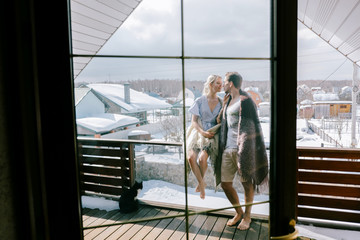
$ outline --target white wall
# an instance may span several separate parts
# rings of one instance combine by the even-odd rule
[[[104,103],[99,100],[92,92],[89,92],[78,104],[76,107],[76,118],[80,118],[87,117],[98,114],[105,113],[105,107]]]

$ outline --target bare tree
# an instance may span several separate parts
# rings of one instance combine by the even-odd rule
[[[168,141],[182,142],[183,140],[183,130],[184,132],[183,125],[183,120],[181,116],[177,117],[174,117],[166,119],[162,121],[161,122],[161,127],[165,134],[164,135],[165,140]]]
[[[342,132],[344,128],[345,124],[345,120],[343,119],[344,118],[338,117],[335,123],[335,128],[338,135],[340,142],[342,137]]]

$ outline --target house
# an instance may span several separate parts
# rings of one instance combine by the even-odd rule
[[[160,109],[168,109],[172,106],[163,100],[150,96],[145,93],[139,92],[130,88],[130,84],[93,84],[88,84],[87,87],[91,88],[97,97],[107,105],[104,113],[109,113],[122,114],[138,118],[142,124],[147,123],[147,112],[150,111]]]
[[[271,111],[271,109],[270,102],[262,102],[258,104],[258,107],[259,117],[270,117]]]
[[[264,101],[262,94],[259,92],[258,88],[254,87],[248,87],[243,90],[246,91],[250,96],[257,106],[259,106],[259,102],[260,103]]]
[[[350,101],[318,101],[313,103],[314,115],[315,119],[328,118],[351,118],[351,110],[352,102]]]
[[[120,114],[102,113],[103,114],[98,114],[91,116],[76,119],[77,127],[77,134],[80,135],[100,137],[105,134],[112,133],[122,130],[133,128],[140,125],[139,119],[129,116]]]
[[[105,109],[109,107],[95,95],[93,90],[91,88],[85,87],[81,87],[79,88],[75,88],[74,90],[75,104],[76,114],[76,118],[81,118],[99,114],[101,114],[105,113]]]
[[[91,88],[85,87],[74,88],[75,106],[76,116],[77,130],[77,134],[81,136],[92,136],[99,137],[104,134],[115,132],[121,130],[135,127],[140,124],[139,119],[129,116],[113,113],[105,113],[106,109],[109,108],[105,101],[101,101]]]
[[[185,98],[190,98],[194,100],[202,95],[201,91],[200,91],[194,87],[192,88],[185,88]],[[183,99],[183,93],[184,92],[180,91],[177,97],[177,99],[178,101],[182,99]]]

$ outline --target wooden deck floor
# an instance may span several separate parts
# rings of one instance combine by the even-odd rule
[[[185,224],[185,217],[178,217],[159,220],[155,220],[144,222],[127,224],[89,229],[84,229],[84,239],[147,239],[151,240],[158,239],[186,239]],[[248,240],[261,239],[268,239],[268,223],[261,221],[253,220],[249,230],[245,231],[236,230],[236,227],[227,227],[226,223],[229,218],[225,216],[211,215],[194,215],[189,217],[189,239],[244,239]],[[126,221],[144,218],[149,218],[179,214],[184,213],[179,211],[160,208],[149,206],[142,206],[137,212],[129,214],[122,214],[117,210],[107,211],[96,209],[83,209],[83,226],[87,227],[99,225],[110,224]]]

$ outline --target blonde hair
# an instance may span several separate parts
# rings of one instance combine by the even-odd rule
[[[207,95],[206,96],[210,93],[210,84],[214,83],[220,76],[216,75],[211,75],[206,79],[208,80],[204,83],[203,94],[203,95]]]

